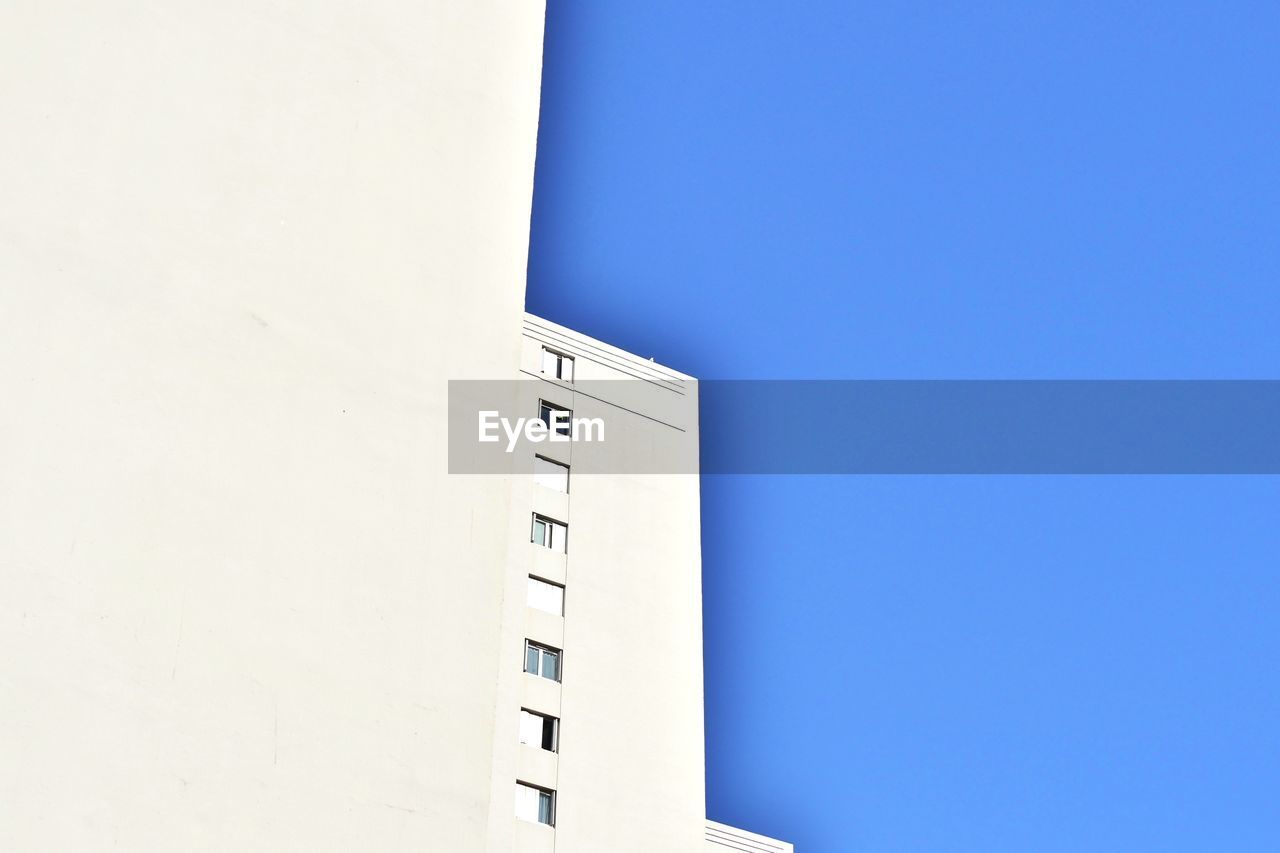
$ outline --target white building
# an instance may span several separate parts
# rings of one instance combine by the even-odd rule
[[[790,850],[789,846],[704,820],[699,534],[697,476],[574,476],[576,445],[549,447],[534,476],[451,476],[447,457],[447,379],[522,377],[537,398],[580,412],[622,412],[616,401],[580,390],[587,379],[630,378],[623,432],[659,442],[672,430],[696,436],[696,421],[664,418],[672,395],[695,399],[690,378],[523,313],[544,9],[536,0],[109,2],[46,0],[0,11],[0,311],[0,580],[0,782],[0,848],[27,851],[436,851],[450,853]]]

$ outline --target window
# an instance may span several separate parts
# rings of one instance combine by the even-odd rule
[[[574,376],[574,361],[573,357],[554,351],[543,346],[541,371],[544,376],[561,380],[572,383]]]
[[[531,542],[559,553],[566,553],[567,547],[567,526],[562,523],[535,513],[533,517],[531,536]]]
[[[534,463],[534,480],[537,484],[554,490],[561,493],[568,493],[569,487],[569,466],[554,461],[540,456],[535,456]]]
[[[526,640],[524,672],[555,681],[560,681],[560,651],[555,649]]]
[[[555,753],[558,749],[558,720],[554,717],[522,709],[520,713],[519,743]]]
[[[529,576],[528,584],[527,604],[531,607],[558,616],[563,616],[564,610],[564,587],[535,577]]]
[[[517,818],[550,826],[554,826],[555,813],[555,792],[521,782],[517,782],[516,789],[515,809]]]
[[[572,428],[571,420],[573,415],[571,410],[545,401],[539,401],[539,419],[545,424],[550,432],[557,435],[570,436]]]

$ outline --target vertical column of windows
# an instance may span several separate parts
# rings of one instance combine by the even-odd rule
[[[517,780],[515,806],[516,818],[549,826],[555,826],[556,791]],[[520,709],[519,740],[521,744],[555,753],[559,746],[560,719],[527,709]],[[525,673],[559,682],[562,676],[563,651],[526,638],[523,664]],[[558,616],[564,616],[565,586],[530,574],[527,583],[527,603],[529,607]],[[568,527],[566,523],[535,512],[532,516],[530,539],[532,545],[567,555]],[[541,456],[534,456],[534,485],[564,494],[569,494],[569,466]],[[543,347],[541,372],[549,378],[572,382],[574,371],[573,357]],[[569,410],[539,400],[539,416],[553,428],[567,430]]]

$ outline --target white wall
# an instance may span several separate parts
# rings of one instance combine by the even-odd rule
[[[510,841],[511,794],[491,795],[498,671],[507,664],[499,630],[506,579],[510,490],[503,481],[447,479],[444,430],[445,377],[510,375],[517,365],[537,113],[543,6],[538,0],[363,0],[111,2],[19,1],[0,11],[0,408],[0,782],[0,849],[29,851],[158,850],[499,850]]]
[[[526,323],[522,368],[531,385],[529,410],[539,396],[572,409],[575,417],[602,417],[606,423],[607,462],[594,457],[603,445],[544,443],[542,451],[571,464],[568,496],[540,487],[532,489],[530,508],[568,522],[568,551],[555,570],[566,585],[563,625],[564,675],[559,691],[560,751],[552,778],[530,780],[556,789],[560,798],[554,848],[561,853],[648,853],[702,853],[704,842],[704,800],[699,493],[696,471],[667,476],[638,473],[658,465],[665,433],[680,429],[697,438],[696,384],[690,377],[532,316]],[[547,344],[575,357],[575,383],[540,380],[541,350]],[[547,564],[545,550],[532,545],[523,564],[517,563],[515,579]],[[628,456],[627,475],[615,474],[620,455]]]
[[[696,853],[704,848],[698,487],[696,475],[573,477],[569,496],[519,479],[449,476],[446,455],[446,379],[527,377],[536,403],[541,340],[575,353],[579,382],[629,377],[639,392],[610,400],[559,388],[579,414],[604,412],[638,443],[630,458],[641,470],[675,426],[696,436],[696,387],[686,376],[522,313],[544,9],[541,0],[225,0],[218,2],[18,0],[0,17],[0,559],[0,849],[19,851],[440,851],[450,853]],[[559,790],[555,830],[514,819],[516,779]],[[558,756],[516,742],[521,706],[562,718]],[[563,685],[520,671],[525,636],[565,649]],[[570,522],[568,555],[536,549],[527,541],[532,510]],[[564,618],[527,608],[528,574],[567,584]]]
[[[764,853],[793,853],[794,847],[789,843],[739,829],[713,821],[706,821],[706,853]]]

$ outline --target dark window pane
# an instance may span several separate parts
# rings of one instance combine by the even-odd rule
[[[542,718],[542,740],[541,745],[542,749],[550,751],[555,751],[555,721],[549,718]]]

